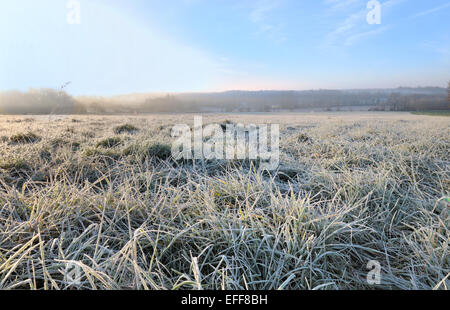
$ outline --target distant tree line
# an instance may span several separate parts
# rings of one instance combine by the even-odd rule
[[[335,91],[331,90],[305,91],[300,92],[292,91],[232,92],[209,94],[193,94],[171,95],[146,100],[136,108],[138,112],[205,112],[209,111],[216,112],[261,112],[294,111],[307,109],[324,110],[340,110],[346,107],[367,108],[367,110],[406,111],[431,110],[448,110],[450,107],[446,99],[445,89],[437,89],[418,91],[401,89],[397,91]]]
[[[379,111],[415,111],[438,110],[450,110],[450,100],[443,95],[425,95],[421,94],[407,95],[401,95],[397,93],[392,93],[388,98],[385,104],[380,104],[370,110]]]
[[[52,89],[31,89],[27,92],[11,91],[0,93],[0,114],[34,114],[38,115],[43,114],[77,114],[86,113],[86,108],[79,102],[65,92]]]
[[[450,110],[450,82],[449,89],[441,88],[406,88],[371,90],[344,90],[284,91],[232,91],[217,93],[185,93],[179,94],[151,95],[139,94],[138,99],[131,100],[125,96],[113,97],[82,97],[74,98],[62,90],[42,89],[25,92],[12,91],[0,93],[0,114],[103,114],[136,113],[235,112],[264,112],[293,111],[309,109],[320,111],[339,110],[348,107],[376,111],[410,111],[433,110]]]

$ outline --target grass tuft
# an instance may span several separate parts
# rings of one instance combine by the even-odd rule
[[[159,143],[155,143],[147,147],[145,151],[145,154],[151,157],[155,157],[159,159],[165,160],[169,158],[171,155],[171,146],[166,144]]]
[[[39,136],[32,132],[27,132],[29,133],[19,133],[12,136],[11,136],[9,140],[13,143],[33,143],[39,141],[41,138]]]
[[[109,137],[111,138],[107,138],[100,141],[96,144],[97,147],[110,148],[112,148],[118,146],[120,143],[121,145],[122,139],[119,137]]]
[[[129,124],[123,124],[125,125],[121,125],[114,128],[114,133],[118,134],[127,133],[134,133],[138,131],[139,130],[136,126]]]
[[[29,165],[27,161],[21,158],[10,158],[8,159],[4,159],[1,161],[0,162],[0,168],[2,169],[9,170],[14,169],[18,170],[23,169],[28,169],[29,167]]]

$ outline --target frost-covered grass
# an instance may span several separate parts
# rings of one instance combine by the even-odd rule
[[[216,115],[204,116],[205,122],[226,123],[281,123],[281,167],[270,174],[259,171],[254,163],[246,161],[173,162],[169,155],[171,125],[178,123],[193,123],[193,115],[169,115],[129,117],[95,116],[59,118],[1,116],[0,122],[0,289],[67,289],[71,287],[64,279],[64,271],[69,262],[81,268],[81,288],[88,289],[431,289],[447,289],[450,284],[449,226],[450,166],[450,123],[449,118],[390,113],[368,114],[336,113],[332,114]],[[382,269],[380,285],[370,286],[366,280],[369,260],[378,260]]]

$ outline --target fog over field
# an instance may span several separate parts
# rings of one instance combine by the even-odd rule
[[[249,112],[326,111],[411,111],[438,110],[450,110],[450,103],[447,99],[449,93],[447,89],[436,87],[422,87],[420,88],[407,88],[360,90],[322,90],[300,91],[234,91],[211,93],[198,93],[134,94],[105,97],[91,97],[87,96],[73,97],[64,92],[50,89],[31,90],[25,93],[21,92],[8,92],[0,93],[0,114],[106,114],[129,113],[170,113],[203,112],[209,113],[232,112]]]

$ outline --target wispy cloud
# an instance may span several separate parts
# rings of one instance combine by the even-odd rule
[[[336,25],[335,29],[328,33],[325,37],[322,47],[327,48],[334,47],[341,44],[342,42],[346,41],[346,39],[356,35],[358,32],[358,25],[363,26],[365,21],[366,14],[366,10],[361,10],[352,14]]]
[[[422,48],[427,49],[425,50],[430,51],[438,55],[442,61],[446,64],[450,64],[450,41],[448,37],[447,38],[439,41],[426,41],[421,44]]]
[[[446,8],[450,7],[450,3],[446,3],[446,4],[440,6],[427,10],[423,11],[411,16],[411,18],[415,18],[423,16],[428,15]]]
[[[390,27],[388,24],[387,26],[383,26],[374,30],[366,31],[367,32],[362,32],[349,36],[344,42],[346,46],[348,46],[352,45],[358,41],[365,38],[375,35],[380,34],[388,30]]]
[[[267,19],[267,15],[272,11],[280,6],[280,1],[276,0],[260,0],[255,2],[250,13],[250,20],[255,23],[259,23],[263,22]]]
[[[324,4],[328,6],[328,11],[331,12],[335,12],[340,10],[344,10],[349,8],[360,2],[360,0],[324,0]]]
[[[282,0],[256,0],[258,1],[253,1],[250,7],[249,20],[256,25],[258,29],[256,33],[260,35],[264,35],[276,43],[280,43],[286,40],[286,36],[283,31],[284,27],[284,24],[280,22],[274,22],[270,17],[271,13],[282,6]]]
[[[366,18],[369,11],[368,10],[365,5],[361,5],[361,1],[345,0],[341,1],[337,0],[324,0],[324,4],[328,6],[330,11],[336,13],[338,9],[343,11],[348,16],[343,20],[336,24],[335,28],[326,35],[324,40],[321,45],[322,48],[327,49],[342,46],[350,46],[363,39],[383,33],[392,27],[392,25],[374,26],[367,23]],[[405,1],[406,0],[390,0],[381,4],[382,20],[383,18],[383,14],[389,9]],[[375,30],[374,27],[378,27]]]

